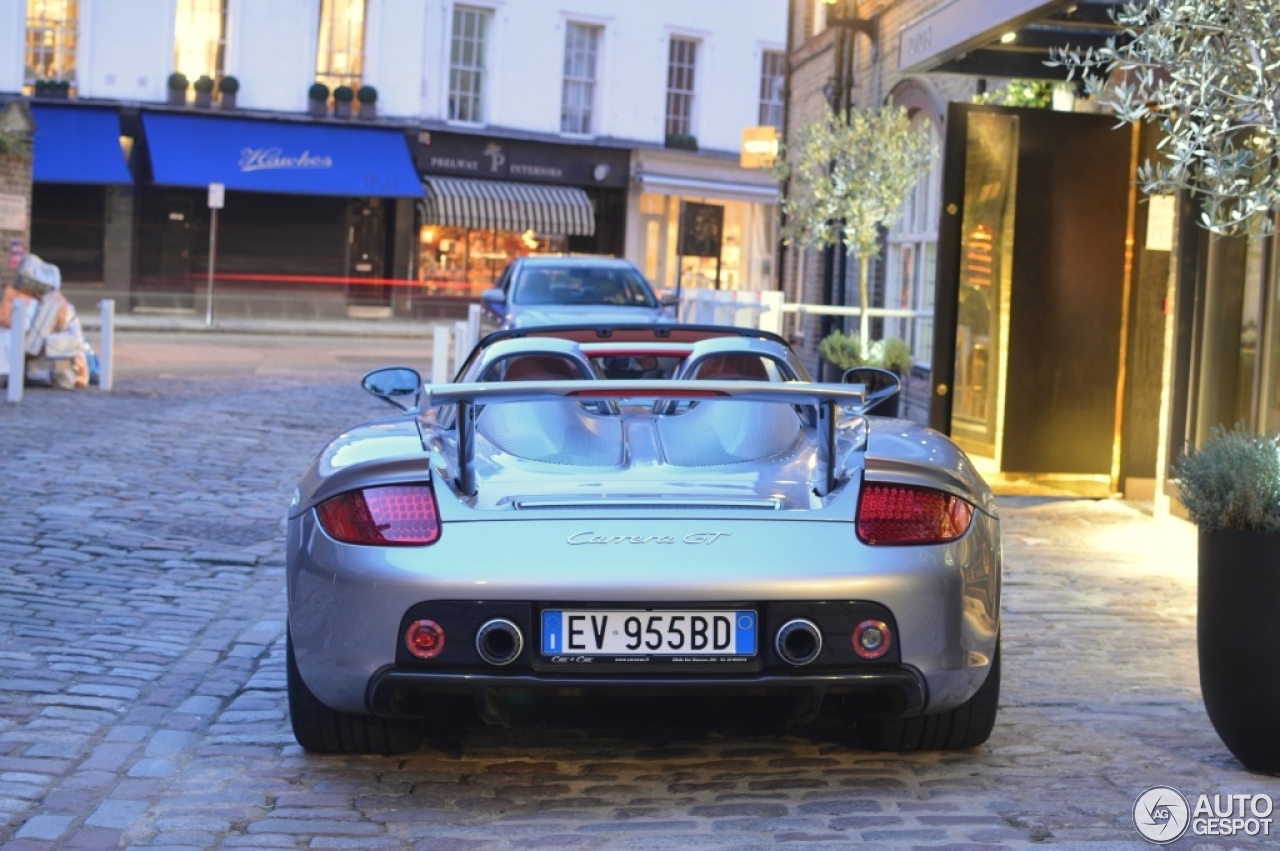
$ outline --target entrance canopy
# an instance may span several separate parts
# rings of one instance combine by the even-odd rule
[[[472,229],[489,229],[522,232],[532,230],[539,233],[572,236],[592,236],[595,232],[594,208],[585,191],[580,188],[448,177],[429,176],[423,178],[427,190],[424,223]]]
[[[171,186],[202,187],[218,182],[233,190],[356,197],[422,197],[422,192],[403,133],[394,129],[345,127],[307,122],[271,121],[144,112],[143,119],[155,184]]]
[[[119,113],[113,109],[61,106],[31,105],[30,111],[35,124],[33,160],[33,178],[36,183],[131,184],[133,180],[126,163],[120,141]]]
[[[898,70],[903,73],[943,72],[991,77],[1066,80],[1066,69],[1044,65],[1053,47],[1101,47],[1107,38],[1121,33],[1110,16],[1122,4],[1105,0],[949,0],[906,25],[900,34]]]

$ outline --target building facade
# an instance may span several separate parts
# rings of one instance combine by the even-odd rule
[[[475,299],[513,256],[562,251],[629,257],[662,287],[701,285],[758,289],[775,286],[777,184],[767,171],[738,166],[743,128],[780,123],[786,0],[744,0],[731,16],[711,2],[597,0],[568,6],[540,0],[272,0],[0,0],[0,100],[31,99],[37,128],[31,250],[62,266],[69,291],[116,297],[135,310],[201,312],[214,242],[207,184],[226,186],[212,261],[222,309],[260,315],[426,316]],[[723,228],[716,258],[680,256],[679,213],[685,203],[722,207]],[[76,140],[97,146],[81,169],[63,168],[59,161],[77,158]]]
[[[1113,33],[1114,3],[1097,0],[904,0],[900,2],[797,0],[791,4],[788,132],[841,96],[858,105],[897,102],[937,135],[939,160],[907,198],[904,219],[886,232],[873,276],[874,306],[915,308],[932,316],[884,320],[874,333],[907,338],[916,353],[912,414],[957,438],[989,475],[1039,480],[1098,495],[1115,494],[1177,508],[1167,471],[1181,452],[1199,445],[1214,428],[1239,423],[1260,435],[1280,430],[1280,288],[1276,237],[1253,241],[1213,236],[1198,226],[1195,200],[1188,197],[1145,198],[1135,184],[1136,165],[1157,154],[1158,133],[1153,127],[1121,127],[1061,81],[1063,70],[1044,64],[1051,46],[1100,46]],[[789,249],[783,264],[789,300],[846,305],[854,292],[838,256]],[[1015,79],[1057,83],[1042,109],[974,104],[975,96]],[[810,351],[834,321],[806,315],[794,322],[793,333]]]

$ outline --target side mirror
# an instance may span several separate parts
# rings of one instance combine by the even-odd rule
[[[504,304],[506,300],[505,293],[501,288],[494,288],[483,291],[480,298],[485,302],[492,305],[497,305]]]
[[[880,367],[852,367],[845,371],[842,377],[842,384],[855,384],[864,386],[864,402],[862,409],[865,413],[881,402],[899,392],[901,388],[901,378],[892,371]]]
[[[365,375],[362,381],[363,389],[406,413],[416,411],[421,396],[423,385],[421,375],[414,369],[403,367],[390,367],[375,370]],[[412,397],[412,401],[406,404],[406,397]]]
[[[665,307],[670,307],[679,305],[680,299],[676,293],[663,293],[660,298],[660,304]]]

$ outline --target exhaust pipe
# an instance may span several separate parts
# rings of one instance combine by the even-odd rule
[[[477,651],[482,658],[491,665],[500,666],[506,665],[518,658],[524,648],[524,639],[521,631],[517,625],[506,619],[496,618],[488,621],[481,626],[477,634],[476,643]]]
[[[822,636],[820,630],[812,621],[805,619],[794,619],[782,625],[776,633],[775,647],[780,657],[789,664],[796,666],[807,665],[816,659],[822,648]]]

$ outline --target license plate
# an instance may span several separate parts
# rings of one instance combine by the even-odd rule
[[[757,617],[755,611],[689,611],[683,610],[645,611],[615,610],[543,610],[542,615],[542,651],[543,655],[674,656],[746,656],[756,654]]]

